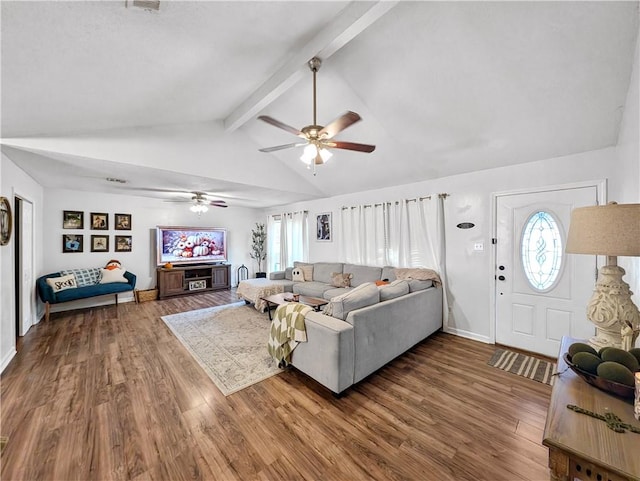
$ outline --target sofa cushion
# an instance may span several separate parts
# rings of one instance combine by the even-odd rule
[[[352,274],[348,273],[341,273],[333,272],[331,278],[331,285],[334,287],[341,288],[346,287],[350,287],[351,283]]]
[[[310,265],[305,265],[299,267],[302,271],[304,275],[304,280],[305,282],[314,280],[313,277],[314,266]]]
[[[293,293],[308,296],[319,298],[324,298],[323,293],[332,287],[328,284],[314,281],[309,282],[295,283],[293,287]]]
[[[70,274],[75,276],[77,287],[83,287],[99,283],[101,274],[101,268],[82,268],[78,269],[69,269],[61,271],[61,275],[65,276]]]
[[[351,311],[364,307],[378,303],[380,298],[378,287],[373,283],[365,283],[342,295],[332,298],[322,312],[325,314],[345,321],[347,316]]]
[[[384,266],[382,269],[381,279],[383,280],[387,280],[391,282],[395,280],[396,280],[395,270],[396,268],[392,266]]]
[[[396,280],[389,284],[378,286],[380,294],[380,302],[392,299],[405,295],[409,293],[409,283],[405,280]]]
[[[355,287],[368,282],[374,282],[381,279],[382,268],[378,267],[349,264],[344,264],[342,272],[345,273],[349,273],[353,274],[351,285]]]
[[[102,275],[99,284],[120,283],[128,283],[128,280],[124,277],[125,269],[102,269]]]
[[[98,284],[75,289],[69,289],[56,294],[56,302],[65,302],[90,297],[110,294],[113,295],[117,293],[129,291],[133,289],[130,283],[110,283],[106,284]]]
[[[292,280],[295,282],[303,282],[305,281],[304,274],[301,268],[299,267],[294,267],[292,270]]]
[[[73,289],[78,287],[76,279],[73,274],[68,274],[58,277],[54,277],[46,279],[47,284],[52,288],[55,293],[68,289]]]
[[[323,282],[327,284],[331,284],[332,280],[332,274],[337,272],[338,273],[342,273],[344,272],[342,263],[336,263],[318,262],[314,264],[313,281]]]
[[[409,292],[414,292],[422,290],[424,290],[433,286],[433,281],[429,280],[422,280],[410,279],[408,282],[409,288]]]
[[[331,300],[333,298],[344,294],[354,289],[350,287],[346,287],[344,288],[331,288],[327,290],[323,293],[323,298],[327,300]]]

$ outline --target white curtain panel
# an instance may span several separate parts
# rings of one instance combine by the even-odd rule
[[[308,239],[309,235],[308,224],[308,212],[296,212],[294,213],[285,213],[281,214],[280,227],[280,259],[281,269],[293,265],[294,261],[308,262],[309,243]]]
[[[429,197],[370,205],[355,206],[341,209],[339,223],[341,233],[339,237],[339,257],[342,262],[377,266],[392,265],[398,267],[419,267],[433,269],[439,273],[443,282],[444,314],[446,323],[448,312],[445,257],[444,197],[436,194]]]
[[[282,266],[280,259],[280,216],[269,216],[267,220],[267,242],[268,246],[267,261],[267,268],[268,272],[283,270],[287,266]]]

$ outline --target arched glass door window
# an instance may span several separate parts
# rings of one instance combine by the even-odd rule
[[[551,213],[539,210],[530,216],[524,227],[521,242],[521,256],[522,264],[526,277],[532,288],[538,291],[548,291],[554,286],[559,277],[562,265],[563,253],[562,236],[557,221]]]

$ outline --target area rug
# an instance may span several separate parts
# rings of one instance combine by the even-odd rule
[[[162,317],[162,319],[205,371],[222,393],[226,396],[281,372],[267,351],[270,323],[266,315],[257,311],[243,302],[192,311]]]
[[[512,351],[503,349],[496,349],[488,364],[492,366],[517,375],[539,382],[549,385],[553,385],[555,378],[553,375],[556,371],[556,363],[549,362],[541,359]]]

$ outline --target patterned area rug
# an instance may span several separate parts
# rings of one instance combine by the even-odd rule
[[[256,311],[253,307],[242,302],[165,316],[162,319],[205,371],[220,390],[226,396],[281,372],[267,350],[269,336],[270,322],[265,314]]]
[[[549,385],[553,385],[555,378],[552,374],[556,372],[556,363],[549,362],[541,359],[512,351],[503,349],[496,349],[488,364],[492,366],[517,375],[521,376]]]

